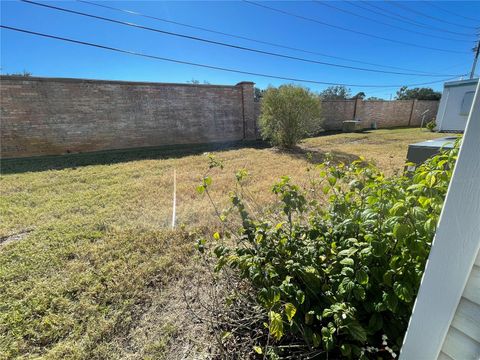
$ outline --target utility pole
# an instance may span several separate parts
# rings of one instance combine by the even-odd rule
[[[473,49],[475,53],[475,54],[473,62],[472,67],[470,74],[470,78],[471,80],[474,76],[475,71],[477,62],[479,56],[480,50],[480,40],[478,40],[477,43],[476,47]]]

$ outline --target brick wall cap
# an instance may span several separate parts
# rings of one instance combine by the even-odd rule
[[[117,80],[92,79],[74,78],[41,77],[14,75],[0,75],[0,81],[10,80],[19,81],[28,81],[51,82],[76,83],[94,83],[128,85],[162,86],[176,86],[199,87],[206,88],[210,87],[219,88],[234,88],[238,85],[225,85],[203,84],[174,83],[148,82]]]

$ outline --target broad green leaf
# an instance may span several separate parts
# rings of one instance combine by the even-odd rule
[[[399,299],[408,303],[412,301],[413,297],[413,292],[411,287],[408,283],[403,284],[399,282],[396,282],[393,287],[395,293]]]
[[[390,214],[394,215],[399,216],[405,215],[406,211],[406,208],[403,202],[397,202],[390,210]]]
[[[351,278],[345,277],[340,284],[338,288],[338,290],[341,294],[345,293],[349,293],[353,290],[355,286],[355,282],[350,279]]]
[[[210,186],[212,182],[212,181],[211,177],[208,176],[204,178],[203,181],[204,186]]]
[[[387,249],[387,245],[386,241],[372,241],[372,251],[373,255],[377,257],[381,257],[384,256]]]
[[[295,306],[294,305],[290,303],[286,303],[285,306],[285,313],[287,316],[288,321],[292,321],[292,319],[294,316],[297,310]]]
[[[410,228],[408,225],[404,224],[398,224],[394,227],[393,232],[394,236],[399,240],[401,241],[405,239],[409,234],[410,232]]]
[[[272,336],[277,340],[280,340],[284,334],[283,329],[283,322],[281,314],[277,313],[274,311],[270,311],[269,316],[270,323],[269,326],[269,331]]]
[[[325,309],[324,309],[322,313],[322,317],[329,317],[333,315],[333,313],[332,309],[328,308],[327,308]]]
[[[358,284],[364,285],[368,284],[369,278],[369,277],[366,271],[362,269],[361,269],[357,271],[356,276],[356,280],[360,283]]]
[[[367,338],[367,334],[365,329],[361,326],[359,322],[355,321],[352,322],[345,326],[347,330],[354,339],[359,341],[361,342],[365,342]]]
[[[330,337],[331,335],[331,334],[328,328],[326,327],[322,327],[321,332],[322,333],[322,337]]]
[[[354,260],[351,258],[345,258],[340,261],[340,264],[347,266],[354,266]]]
[[[353,293],[356,299],[359,300],[364,300],[366,296],[366,294],[365,290],[362,286],[358,285],[357,284],[353,290]]]
[[[398,300],[396,296],[394,294],[388,293],[384,293],[383,295],[383,299],[387,307],[390,311],[395,312],[398,304]]]
[[[338,256],[345,257],[349,257],[356,253],[358,250],[358,249],[351,247],[353,248],[349,248],[341,251],[339,253],[338,251]]]
[[[341,273],[341,274],[349,277],[353,277],[354,273],[354,270],[350,267],[343,267]]]

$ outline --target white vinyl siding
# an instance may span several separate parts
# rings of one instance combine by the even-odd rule
[[[460,115],[464,116],[468,116],[473,101],[474,93],[476,92],[472,91],[468,91],[470,92],[466,92],[463,97],[460,109]]]
[[[454,360],[451,357],[446,354],[442,352],[439,355],[438,360]]]
[[[480,141],[480,82],[477,87],[458,158],[447,193],[429,256],[400,354],[400,360],[460,360],[480,360],[480,324],[479,320],[480,292],[480,189],[479,185],[480,173]]]
[[[450,357],[455,360],[478,360],[480,356],[480,344],[453,327],[450,327],[443,345],[442,352]]]
[[[469,277],[453,319],[446,337],[438,360],[444,359],[463,360],[476,360],[480,359],[480,254],[479,252],[471,271]]]

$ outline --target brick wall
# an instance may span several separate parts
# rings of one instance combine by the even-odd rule
[[[321,103],[323,123],[323,128],[328,131],[337,131],[342,129],[342,121],[355,119],[361,120],[363,128],[371,128],[372,123],[376,123],[377,128],[388,128],[404,126],[420,126],[424,111],[429,110],[425,115],[425,123],[435,118],[438,110],[439,101],[419,100],[369,101],[357,100],[356,110],[355,107],[355,100],[326,100]],[[261,102],[255,102],[255,115],[257,119],[260,113]]]
[[[412,114],[411,126],[420,126],[422,121],[422,117],[424,117],[424,126],[428,122],[436,118],[439,106],[439,101],[423,100],[417,100],[415,103],[414,110]],[[427,109],[428,111],[423,115],[422,115]]]
[[[256,137],[253,92],[253,83],[244,82],[231,86],[151,83],[73,79],[31,78],[8,76],[1,76],[0,92],[1,98],[1,154],[3,158],[62,154],[69,153],[166,145],[237,141],[245,139],[252,139]]]
[[[420,126],[422,118],[422,114],[425,110],[429,110],[425,115],[425,123],[435,118],[438,110],[439,101],[417,100],[372,101],[366,101],[358,100],[356,111],[355,108],[355,100],[344,100],[336,101],[322,101],[322,114],[324,121],[324,130],[340,130],[342,127],[342,121],[356,119],[362,121],[363,128],[370,128],[374,122],[378,128],[388,128],[404,126]]]
[[[323,122],[323,128],[326,130],[342,130],[342,121],[353,119],[355,106],[355,100],[331,100],[329,101],[322,101],[321,106]]]

